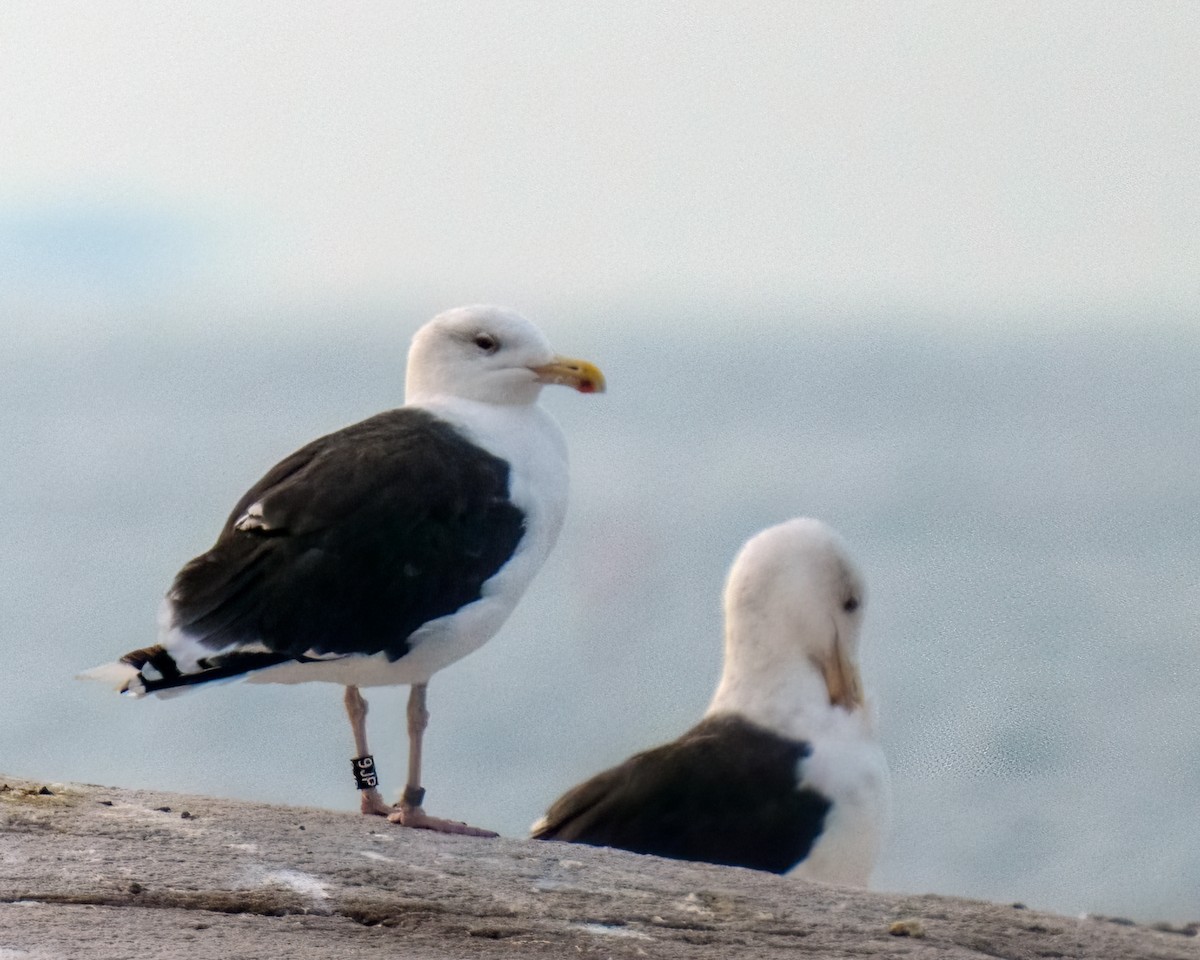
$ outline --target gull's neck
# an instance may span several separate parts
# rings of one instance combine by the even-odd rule
[[[721,678],[706,714],[736,713],[773,732],[790,739],[805,739],[820,732],[829,723],[832,711],[845,712],[830,705],[828,689],[820,671],[804,653],[796,638],[766,622],[766,617],[729,617],[726,629],[724,666]]]

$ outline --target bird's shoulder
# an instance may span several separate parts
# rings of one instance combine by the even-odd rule
[[[636,754],[570,789],[551,806],[535,833],[537,837],[571,839],[567,834],[582,834],[602,820],[631,823],[638,819],[663,817],[666,810],[676,813],[712,804],[713,795],[723,800],[743,793],[748,785],[767,783],[791,792],[797,788],[797,764],[809,751],[808,743],[781,738],[736,715],[708,716],[675,740]]]
[[[783,873],[808,856],[830,806],[828,799],[800,785],[798,767],[807,754],[808,743],[784,739],[737,716],[709,716],[677,741],[645,752],[575,788],[558,801],[534,830],[534,837],[613,847],[679,859],[740,866]]]
[[[508,481],[507,463],[474,445],[453,424],[419,408],[405,407],[380,413],[313,440],[277,463],[239,499],[222,529],[222,540],[238,531],[271,534],[308,532],[336,521],[350,511],[385,510],[390,514],[423,516],[438,510],[439,504],[473,498],[485,501],[504,495]]]

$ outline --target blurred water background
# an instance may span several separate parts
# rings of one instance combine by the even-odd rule
[[[611,393],[600,398],[545,392],[573,447],[573,505],[558,549],[508,625],[487,647],[434,678],[426,772],[432,809],[519,836],[561,790],[602,767],[681,732],[703,712],[720,667],[722,576],[741,541],[762,527],[798,513],[822,517],[844,532],[869,578],[864,670],[893,768],[896,822],[876,886],[1021,901],[1037,907],[1180,920],[1196,917],[1200,903],[1200,734],[1194,684],[1200,668],[1200,442],[1200,335],[1185,326],[1103,324],[961,338],[866,322],[814,323],[781,309],[776,315],[734,315],[723,329],[672,317],[600,315],[546,325],[558,349],[597,360],[610,376]],[[157,601],[179,565],[209,545],[232,502],[272,463],[309,438],[400,402],[406,338],[419,321],[355,317],[285,337],[122,337],[83,351],[27,351],[0,361],[0,647],[4,652],[0,770],[31,777],[153,787],[353,810],[349,733],[338,688],[229,685],[167,702],[129,702],[71,675],[153,639]],[[406,752],[402,689],[371,694],[372,745],[387,783],[398,789]]]
[[[722,577],[741,542],[764,526],[803,513],[841,529],[870,579],[863,667],[895,774],[895,825],[876,885],[1158,920],[1200,920],[1200,706],[1200,190],[1200,6],[1188,0],[1015,0],[1006,4],[516,0],[321,4],[313,0],[212,0],[190,5],[9,0],[0,20],[0,768],[17,776],[161,788],[354,809],[349,734],[337,688],[231,685],[167,702],[132,703],[71,676],[152,640],[158,599],[181,564],[209,546],[232,503],[274,462],[314,436],[400,403],[407,339],[435,311],[468,302],[503,303],[539,321],[559,350],[598,361],[612,381],[604,398],[546,391],[573,448],[573,502],[559,546],[505,630],[483,649],[434,678],[426,771],[431,809],[519,836],[563,788],[636,750],[678,735],[704,710],[720,667]],[[404,768],[403,689],[372,694],[372,747],[394,789]]]

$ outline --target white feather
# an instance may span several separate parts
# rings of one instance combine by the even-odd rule
[[[77,679],[96,681],[107,684],[119,691],[123,691],[130,682],[138,677],[138,670],[131,665],[122,661],[106,663],[82,672],[76,675]]]

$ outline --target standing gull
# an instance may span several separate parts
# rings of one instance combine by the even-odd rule
[[[878,853],[888,809],[888,771],[862,691],[856,662],[865,586],[836,533],[818,521],[800,517],[761,532],[745,545],[730,570],[724,596],[726,623],[724,668],[716,693],[703,719],[679,739],[635,756],[569,790],[533,828],[533,837],[621,848],[641,853],[794,874],[826,882],[866,885]]]
[[[115,681],[120,692],[135,696],[176,693],[195,685],[241,677],[258,682],[294,683],[319,680],[343,684],[357,755],[353,761],[363,814],[385,815],[393,822],[451,833],[493,834],[424,813],[421,780],[421,740],[428,721],[425,690],[431,675],[483,645],[499,630],[553,547],[565,515],[568,481],[566,445],[558,426],[536,403],[544,384],[564,384],[586,394],[605,390],[601,372],[588,362],[556,356],[538,327],[510,310],[474,305],[441,313],[416,333],[408,356],[405,405],[312,441],[271,469],[235,506],[213,547],[180,570],[161,607],[159,643],[88,672],[85,676]],[[367,704],[359,687],[410,684],[407,713],[409,756],[407,786],[395,808],[383,802],[366,737]]]

